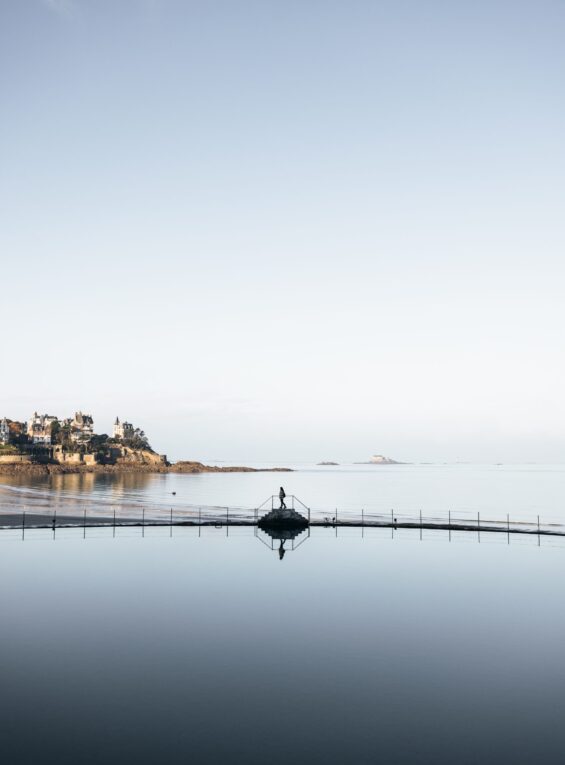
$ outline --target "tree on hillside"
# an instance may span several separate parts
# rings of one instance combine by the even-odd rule
[[[9,443],[21,449],[27,445],[29,441],[26,430],[26,424],[21,422],[8,420],[9,432]]]
[[[106,434],[93,434],[89,442],[89,446],[92,451],[96,451],[108,448],[110,440],[109,436]]]
[[[50,430],[51,438],[51,444],[55,444],[59,443],[58,438],[59,434],[61,430],[61,423],[57,420],[53,422],[52,421]]]
[[[61,445],[66,450],[73,450],[74,447],[71,436],[71,428],[70,423],[66,422],[62,424],[58,421],[51,424],[51,440],[53,445]]]
[[[132,437],[122,439],[121,442],[123,445],[136,450],[145,450],[152,451],[151,447],[145,434],[141,429],[136,429]]]

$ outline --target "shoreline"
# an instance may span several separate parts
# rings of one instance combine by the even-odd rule
[[[128,463],[109,465],[96,464],[92,465],[79,464],[75,465],[52,463],[43,463],[21,462],[0,464],[0,475],[12,476],[27,475],[35,476],[90,473],[113,474],[138,473],[164,473],[183,474],[273,472],[292,472],[291,468],[278,467],[268,468],[255,468],[244,466],[226,466],[222,467],[206,465],[197,461],[180,461],[171,465],[143,463]]]

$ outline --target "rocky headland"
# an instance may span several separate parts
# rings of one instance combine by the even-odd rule
[[[217,473],[222,472],[226,473],[243,472],[292,472],[291,468],[278,467],[268,468],[254,468],[242,466],[208,466],[200,462],[188,461],[179,461],[168,468],[166,472],[177,473]]]
[[[135,461],[130,459],[116,464],[77,464],[41,463],[30,461],[0,463],[0,475],[18,476],[22,475],[38,476],[55,474],[99,473],[110,474],[135,473],[183,473],[187,474],[210,473],[285,472],[291,472],[290,468],[275,467],[271,468],[254,468],[243,466],[210,466],[197,461],[180,461],[174,464],[165,464],[157,462]]]
[[[0,419],[0,475],[35,475],[89,473],[178,473],[288,472],[289,468],[254,468],[242,466],[210,466],[198,461],[181,460],[171,464],[165,455],[156,453],[151,447],[144,431],[117,417],[113,426],[112,435],[95,433],[93,416],[77,411],[72,419],[36,413],[26,423],[6,418]]]

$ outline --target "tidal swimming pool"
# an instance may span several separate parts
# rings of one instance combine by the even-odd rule
[[[246,763],[449,763],[562,762],[562,727],[565,714],[565,613],[561,606],[565,566],[565,547],[558,544],[482,535],[480,545],[475,536],[427,532],[422,541],[411,532],[370,531],[318,529],[281,559],[248,529],[205,529],[144,530],[110,529],[69,530],[28,532],[23,543],[15,531],[4,531],[0,541],[1,589],[0,661],[2,666],[0,755],[5,763],[222,763],[228,761]]]

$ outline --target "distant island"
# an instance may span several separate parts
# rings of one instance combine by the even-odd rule
[[[383,465],[397,465],[406,464],[381,455],[373,455],[369,461],[363,462],[358,462],[353,464],[360,464]]]
[[[167,472],[176,473],[214,473],[253,472],[293,472],[291,468],[276,467],[270,468],[254,468],[242,466],[221,466],[223,467],[205,465],[200,462],[188,461],[179,461],[174,464],[170,465]]]
[[[323,461],[316,464],[319,466],[335,466],[339,465],[339,463],[331,461]]]
[[[168,461],[166,455],[156,453],[150,445],[144,431],[117,417],[114,423],[111,435],[94,433],[94,422],[92,416],[79,411],[71,418],[61,418],[51,415],[34,413],[26,423],[4,417],[0,421],[0,474],[8,475],[95,472],[115,473],[122,472],[197,473],[226,472],[291,472],[291,468],[255,468],[239,466],[218,467],[206,465],[197,461],[179,461],[174,464]]]

